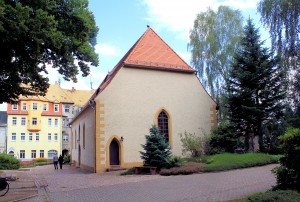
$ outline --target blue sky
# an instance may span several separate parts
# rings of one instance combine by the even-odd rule
[[[256,27],[263,28],[259,21],[259,16],[256,10],[256,5],[259,0],[126,0],[113,0],[109,1],[105,0],[89,0],[89,8],[94,14],[99,31],[97,39],[96,51],[99,55],[100,62],[98,67],[91,67],[91,75],[83,79],[79,74],[77,83],[62,81],[61,86],[69,89],[73,86],[77,89],[90,89],[90,82],[92,81],[93,89],[97,88],[105,76],[117,63],[146,30],[148,24],[153,28],[162,39],[182,57],[186,62],[190,64],[190,54],[187,49],[188,38],[190,29],[192,29],[194,19],[198,13],[206,11],[209,6],[215,10],[221,5],[225,5],[240,10],[246,19],[250,16],[256,24]],[[49,68],[49,75],[50,83],[55,83],[60,77],[56,70]],[[267,39],[268,36],[265,32],[261,39]],[[6,110],[5,105],[1,105],[0,110]]]

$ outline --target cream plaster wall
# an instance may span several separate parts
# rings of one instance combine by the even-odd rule
[[[80,118],[76,119],[72,124],[72,131],[73,137],[72,135],[73,140],[71,141],[73,145],[72,146],[72,160],[76,161],[78,166],[79,158],[78,153],[79,155],[79,145],[80,147],[80,167],[88,168],[94,168],[95,166],[95,135],[94,137],[95,131],[95,113],[93,109],[92,108],[88,108],[87,110],[83,112],[80,116]],[[84,127],[85,129],[85,145],[84,142],[83,136],[84,132]],[[76,136],[77,136],[75,141],[75,129],[76,131]],[[80,127],[80,135],[79,132],[79,125]],[[79,142],[77,141],[79,139]],[[76,148],[75,146],[76,143]]]
[[[142,150],[141,144],[145,144],[145,139],[144,135],[149,133],[149,128],[155,123],[156,115],[161,109],[167,110],[172,119],[172,129],[171,127],[173,141],[172,146],[174,155],[181,155],[181,144],[179,134],[187,131],[191,133],[202,134],[202,129],[208,133],[212,127],[210,107],[215,104],[203,88],[195,74],[191,74],[130,68],[122,67],[105,90],[95,98],[104,105],[104,126],[102,130],[104,131],[104,141],[107,147],[106,141],[112,136],[124,137],[123,146],[123,151],[124,163],[128,163],[141,162],[139,151]]]

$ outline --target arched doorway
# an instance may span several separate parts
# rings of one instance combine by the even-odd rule
[[[110,154],[110,165],[120,165],[119,150],[119,145],[117,141],[115,140],[117,139],[113,139],[111,143],[110,144],[109,150]]]

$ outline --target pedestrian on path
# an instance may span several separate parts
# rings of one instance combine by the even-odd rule
[[[60,165],[60,169],[62,169],[63,159],[62,155],[60,155],[58,159],[59,165]]]
[[[53,159],[54,169],[58,169],[58,157],[56,153],[55,153],[53,157]]]

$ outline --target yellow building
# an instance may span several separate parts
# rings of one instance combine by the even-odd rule
[[[98,172],[113,168],[128,168],[142,165],[142,159],[140,158],[141,144],[145,144],[145,135],[149,133],[149,128],[154,124],[158,126],[172,148],[172,153],[177,156],[182,155],[182,144],[180,140],[180,133],[188,132],[203,136],[203,131],[209,133],[212,128],[216,126],[216,104],[206,91],[195,74],[195,70],[182,60],[152,29],[148,28],[147,30],[106,77],[89,101],[83,108],[79,115],[72,120],[72,159],[79,167]]]
[[[73,88],[69,94],[67,89],[63,89],[57,84],[50,86],[46,95],[44,96],[27,96],[29,97],[20,96],[18,104],[8,104],[7,111],[8,118],[7,119],[7,153],[13,155],[22,160],[30,160],[36,158],[52,158],[55,153],[59,154],[68,153],[70,148],[69,143],[69,132],[70,128],[68,124],[76,113],[78,113],[79,109],[87,100],[86,96],[90,96],[93,91],[85,91],[86,93],[82,94],[82,91],[77,91]],[[75,98],[82,95],[82,104],[79,103]]]

